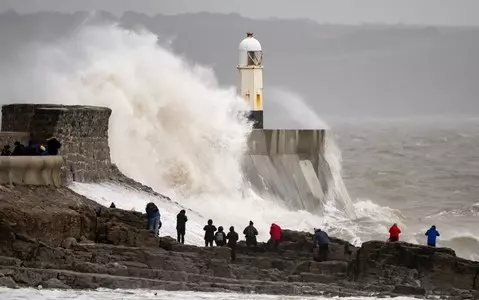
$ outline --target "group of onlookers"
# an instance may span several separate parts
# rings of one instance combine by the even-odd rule
[[[239,239],[239,235],[235,230],[234,226],[230,226],[228,234],[226,234],[222,226],[217,227],[213,224],[213,220],[209,219],[204,227],[204,235],[205,247],[213,247],[213,243],[220,247],[227,246],[231,249],[231,258],[234,262],[236,258],[236,246]],[[326,261],[329,255],[330,249],[329,250],[330,239],[326,231],[319,229],[314,229],[313,242],[313,247],[318,249],[318,257],[320,261]],[[151,202],[146,205],[146,211],[148,219],[147,228],[158,237],[159,231],[162,226],[160,211],[154,203]],[[279,251],[279,246],[282,239],[282,230],[279,225],[272,223],[269,230],[270,238],[267,244],[269,249],[273,251]],[[186,224],[188,220],[185,209],[178,212],[176,226],[178,243],[185,244]],[[243,231],[245,237],[246,245],[248,249],[257,247],[257,239],[258,231],[251,220],[249,224]],[[440,235],[434,224],[426,233],[428,246],[436,247],[436,238]],[[401,231],[395,222],[389,230],[389,242],[398,242]],[[109,208],[116,208],[113,202]]]
[[[30,140],[27,146],[18,141],[15,141],[13,151],[11,150],[10,145],[4,145],[4,146],[1,152],[1,156],[29,156],[52,155],[57,155],[60,148],[61,148],[61,144],[56,137],[51,137],[44,142],[46,143],[35,144]]]

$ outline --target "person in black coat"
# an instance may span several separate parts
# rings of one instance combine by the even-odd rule
[[[20,156],[25,155],[25,146],[18,141],[17,140],[14,144],[15,147],[14,148],[13,152],[10,154],[13,156]]]
[[[209,218],[208,223],[204,228],[205,234],[204,238],[205,242],[205,247],[209,247],[207,246],[213,247],[213,242],[215,238],[215,231],[218,229],[213,225],[213,221],[210,219]]]
[[[239,237],[238,233],[235,232],[233,226],[231,226],[229,230],[230,230],[227,236],[228,243],[227,244],[230,249],[231,249],[231,260],[234,261],[236,260],[236,247]]]
[[[179,214],[177,216],[177,223],[176,227],[177,233],[177,239],[178,243],[184,244],[184,237],[186,229],[186,222],[188,221],[185,210],[181,210]]]
[[[48,139],[47,140],[47,147],[48,155],[57,155],[60,148],[61,148],[61,143],[55,138],[57,137],[52,137]]]

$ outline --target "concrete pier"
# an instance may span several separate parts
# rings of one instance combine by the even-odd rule
[[[324,148],[325,130],[292,130],[254,129],[248,140],[248,151],[243,160],[243,170],[247,180],[258,194],[263,197],[283,201],[289,208],[305,210],[312,212],[320,212],[324,206],[324,197],[328,189],[328,183],[331,178],[329,167],[324,159]]]

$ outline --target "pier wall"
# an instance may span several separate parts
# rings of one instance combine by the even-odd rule
[[[254,129],[248,140],[248,151],[243,160],[243,170],[246,176],[246,180],[250,183],[253,190],[263,197],[285,202],[288,207],[295,209],[301,209],[313,212],[318,212],[324,208],[325,195],[328,191],[328,183],[331,179],[329,167],[324,158],[325,130],[286,130],[264,129]]]

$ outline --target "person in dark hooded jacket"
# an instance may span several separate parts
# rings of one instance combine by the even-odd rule
[[[325,261],[328,259],[329,251],[329,245],[330,241],[329,237],[326,232],[325,232],[320,229],[316,229],[315,232],[313,240],[313,247],[319,246],[318,247],[318,252],[320,260],[321,261]]]
[[[57,139],[56,137],[52,137],[48,139],[47,140],[47,147],[48,155],[57,155],[60,148],[61,148],[61,144]]]
[[[215,238],[215,231],[218,229],[213,225],[213,221],[210,219],[209,218],[208,223],[204,228],[205,234],[204,238],[205,242],[205,247],[209,247],[207,246],[213,247],[213,242]]]
[[[238,233],[235,232],[233,226],[231,226],[227,235],[228,244],[227,242],[228,247],[231,249],[231,260],[234,261],[236,260],[236,248],[237,242],[239,239]]]
[[[257,246],[257,240],[256,236],[258,235],[258,231],[257,230],[254,226],[254,222],[250,221],[248,226],[244,229],[243,234],[245,235],[246,243],[247,247],[248,247],[252,246],[256,248]]]
[[[186,228],[186,223],[188,220],[187,215],[186,217],[186,212],[183,208],[177,216],[177,223],[176,227],[177,233],[177,239],[178,243],[184,244],[184,239]]]
[[[10,147],[9,145],[5,145],[1,152],[1,156],[10,156],[11,154]]]
[[[427,245],[432,247],[436,247],[436,240],[438,236],[440,236],[439,232],[437,230],[435,225],[432,225],[430,229],[429,228],[425,234],[427,237]]]
[[[17,140],[14,144],[15,147],[14,148],[13,152],[10,154],[13,156],[21,156],[25,155],[25,146],[21,143],[18,141]]]

